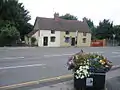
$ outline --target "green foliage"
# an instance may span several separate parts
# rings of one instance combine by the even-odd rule
[[[113,23],[108,20],[104,19],[103,21],[99,23],[99,26],[97,26],[96,35],[97,38],[100,39],[107,39],[112,38],[113,30]]]
[[[20,33],[22,39],[24,36],[24,35],[29,33],[32,29],[32,24],[31,26],[28,22],[31,18],[28,11],[24,8],[23,4],[18,2],[18,0],[0,0],[0,20],[5,20],[6,21],[7,20],[14,23],[15,26]]]
[[[20,36],[20,34],[17,30],[15,26],[13,25],[14,24],[8,21],[7,21],[5,22],[4,23],[3,27],[0,28],[0,46],[9,45],[7,44],[12,44],[12,43],[17,41],[15,40],[18,40]]]
[[[72,15],[68,13],[67,14],[60,16],[60,18],[68,20],[77,20],[77,17]]]
[[[92,40],[95,39],[96,39],[95,33],[96,35],[96,29],[92,20],[85,17],[83,18],[85,18],[87,23],[89,27],[92,32]]]
[[[36,41],[36,38],[35,37],[31,37],[31,41],[32,45],[34,45]]]
[[[116,35],[115,38],[120,44],[120,25],[115,25],[113,28],[113,33]]]

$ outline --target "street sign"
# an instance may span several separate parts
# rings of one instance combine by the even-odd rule
[[[93,78],[86,78],[86,86],[93,86]]]

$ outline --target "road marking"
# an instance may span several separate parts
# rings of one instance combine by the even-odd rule
[[[10,85],[6,86],[1,86],[0,89],[4,90],[9,89],[21,87],[26,86],[37,84],[39,84],[43,82],[53,81],[61,79],[72,78],[74,76],[71,74],[67,74],[69,75],[64,75],[56,77],[44,79],[40,80],[27,82],[23,83]]]
[[[53,57],[64,56],[71,55],[75,55],[73,53],[71,54],[58,54],[48,55],[44,55],[44,57]]]
[[[67,53],[69,54],[65,53],[67,54],[58,54],[48,55],[44,55],[44,57],[52,57],[65,56],[74,55],[76,53]],[[85,52],[88,53],[105,53],[103,52]]]
[[[113,58],[117,57],[120,57],[120,55],[115,55],[113,56],[109,56],[111,57],[115,57]]]
[[[11,60],[12,58],[12,60],[15,59],[38,59],[42,57],[34,57],[28,58],[30,57],[26,58],[28,57],[24,58],[26,57],[6,57],[4,58],[0,58],[1,59]],[[56,57],[65,56],[74,55],[76,53],[67,53],[65,54],[57,54],[47,55],[43,55],[43,57]],[[101,53],[101,54],[105,52],[85,52],[88,53]]]
[[[4,67],[0,67],[0,70],[7,69],[14,69],[19,68],[32,67],[43,66],[47,64],[33,64],[31,65],[26,65],[20,66],[16,66]]]
[[[114,54],[120,54],[120,52],[111,52]]]
[[[32,85],[39,84],[43,82],[53,81],[61,79],[72,78],[73,76],[73,74],[67,74],[69,75],[64,75],[56,77],[44,79],[40,80],[27,82],[18,84],[9,85],[5,86],[1,86],[0,89],[5,90],[15,88],[19,88],[20,87]],[[115,68],[117,66],[117,67],[120,66],[120,65],[117,65],[113,67],[111,68]]]
[[[1,59],[24,59],[26,57],[6,57],[4,58],[0,58]]]

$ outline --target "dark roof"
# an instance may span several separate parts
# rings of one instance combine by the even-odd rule
[[[32,36],[34,34],[39,30],[37,29],[38,30],[34,30],[29,33],[28,32],[28,36]]]
[[[34,25],[34,30],[51,30],[66,31],[76,31],[77,30],[81,32],[91,32],[88,25],[84,20],[83,22],[76,20],[67,20],[59,18],[49,18],[37,17]]]

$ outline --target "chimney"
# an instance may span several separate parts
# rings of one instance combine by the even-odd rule
[[[59,13],[54,13],[54,19],[57,20],[59,19]]]

